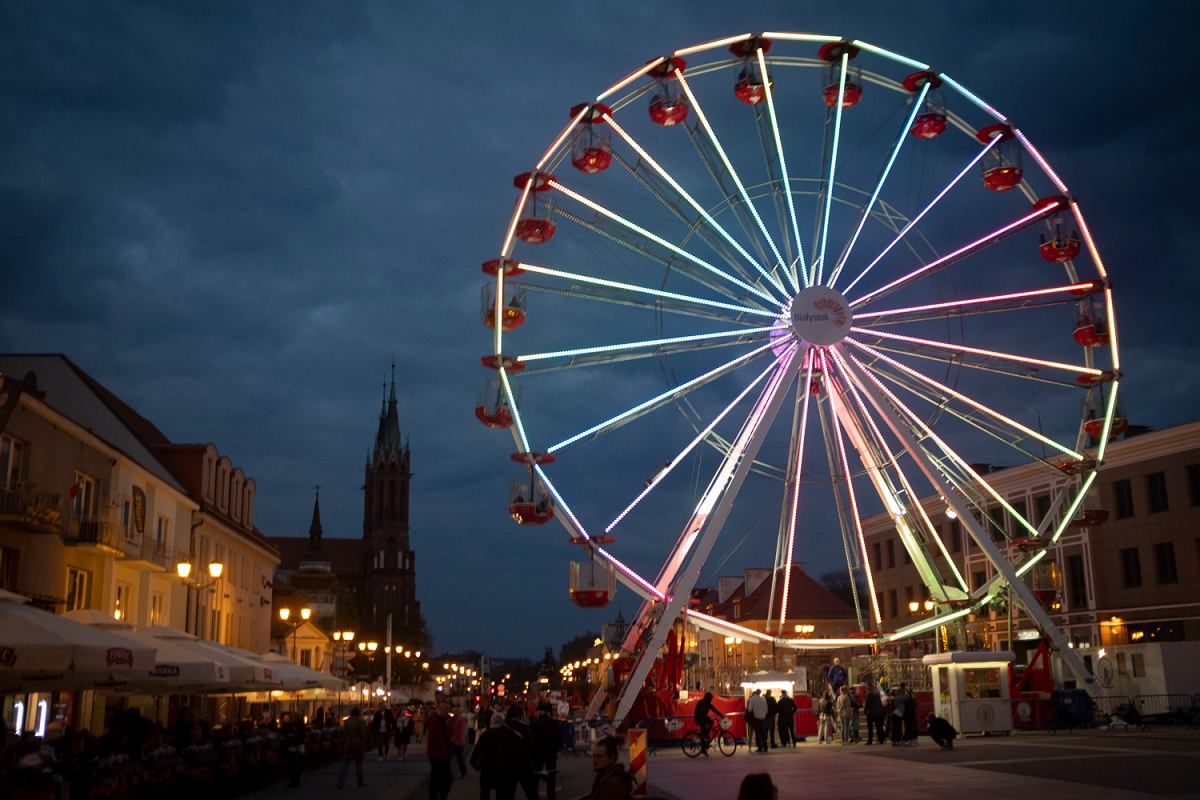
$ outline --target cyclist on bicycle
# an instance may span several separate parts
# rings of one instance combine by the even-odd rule
[[[702,699],[698,702],[694,710],[694,720],[700,730],[702,751],[706,756],[710,741],[709,732],[713,723],[710,712],[715,714],[722,719],[725,715],[716,708],[713,703],[713,696],[712,692],[706,692]]]

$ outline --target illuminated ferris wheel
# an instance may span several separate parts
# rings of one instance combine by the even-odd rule
[[[1016,123],[938,69],[867,43],[826,35],[768,32],[703,43],[654,59],[569,112],[569,122],[535,163],[513,179],[518,198],[497,255],[483,264],[482,320],[494,333],[475,413],[486,426],[510,429],[517,445],[509,513],[521,525],[559,521],[584,555],[570,566],[570,597],[581,606],[605,605],[620,582],[644,601],[625,644],[637,664],[628,685],[639,686],[675,620],[799,649],[897,640],[973,613],[1007,584],[1079,677],[1088,673],[1047,614],[1046,554],[1072,524],[1094,524],[1101,513],[1085,501],[1109,439],[1126,425],[1117,407],[1119,368],[1113,301],[1107,273],[1076,198]],[[767,631],[753,631],[691,609],[688,598],[724,530],[773,542],[777,580]],[[842,639],[799,639],[788,633],[788,596],[794,561],[833,539],[854,581],[859,628]],[[932,619],[884,632],[862,520],[886,512],[937,607]],[[1055,493],[1039,518],[992,487],[978,464],[1035,464]],[[938,520],[955,517],[995,569],[992,579],[970,586],[939,534]]]

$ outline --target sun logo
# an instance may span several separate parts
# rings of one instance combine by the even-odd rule
[[[840,328],[846,323],[847,319],[846,312],[843,306],[837,301],[831,298],[823,298],[814,302],[814,308],[826,311],[830,313],[836,326]]]

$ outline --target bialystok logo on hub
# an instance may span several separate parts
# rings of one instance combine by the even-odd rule
[[[800,292],[793,301],[791,312],[792,329],[797,337],[811,344],[829,346],[842,340],[851,320],[851,314],[844,298],[837,292],[826,287],[817,286],[808,288]]]

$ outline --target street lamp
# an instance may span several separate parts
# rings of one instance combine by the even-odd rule
[[[190,578],[194,567],[190,561],[181,561],[176,563],[176,573],[179,578],[189,589],[186,600],[184,627],[185,632],[189,632],[189,622],[192,616],[191,607],[193,606],[191,590],[200,591],[207,590],[215,592],[215,587],[223,573],[224,563],[216,561],[209,562],[207,566],[210,580],[206,582]],[[196,634],[200,634],[201,609],[198,596],[195,603]]]
[[[908,604],[908,608],[911,616],[927,616],[932,613],[935,607],[935,603],[931,598],[927,598],[923,601],[911,600]]]
[[[346,656],[346,651],[350,648],[355,637],[355,632],[351,630],[335,630],[332,634],[337,652],[339,664],[335,665],[338,671],[337,677],[343,677],[343,673],[347,671]]]
[[[298,629],[311,618],[312,610],[308,607],[299,608],[299,619],[294,622],[289,622],[292,613],[290,608],[286,607],[281,607],[278,612],[280,620],[284,623],[291,626],[292,642],[292,654],[291,659],[299,663],[299,660],[296,641]]]

